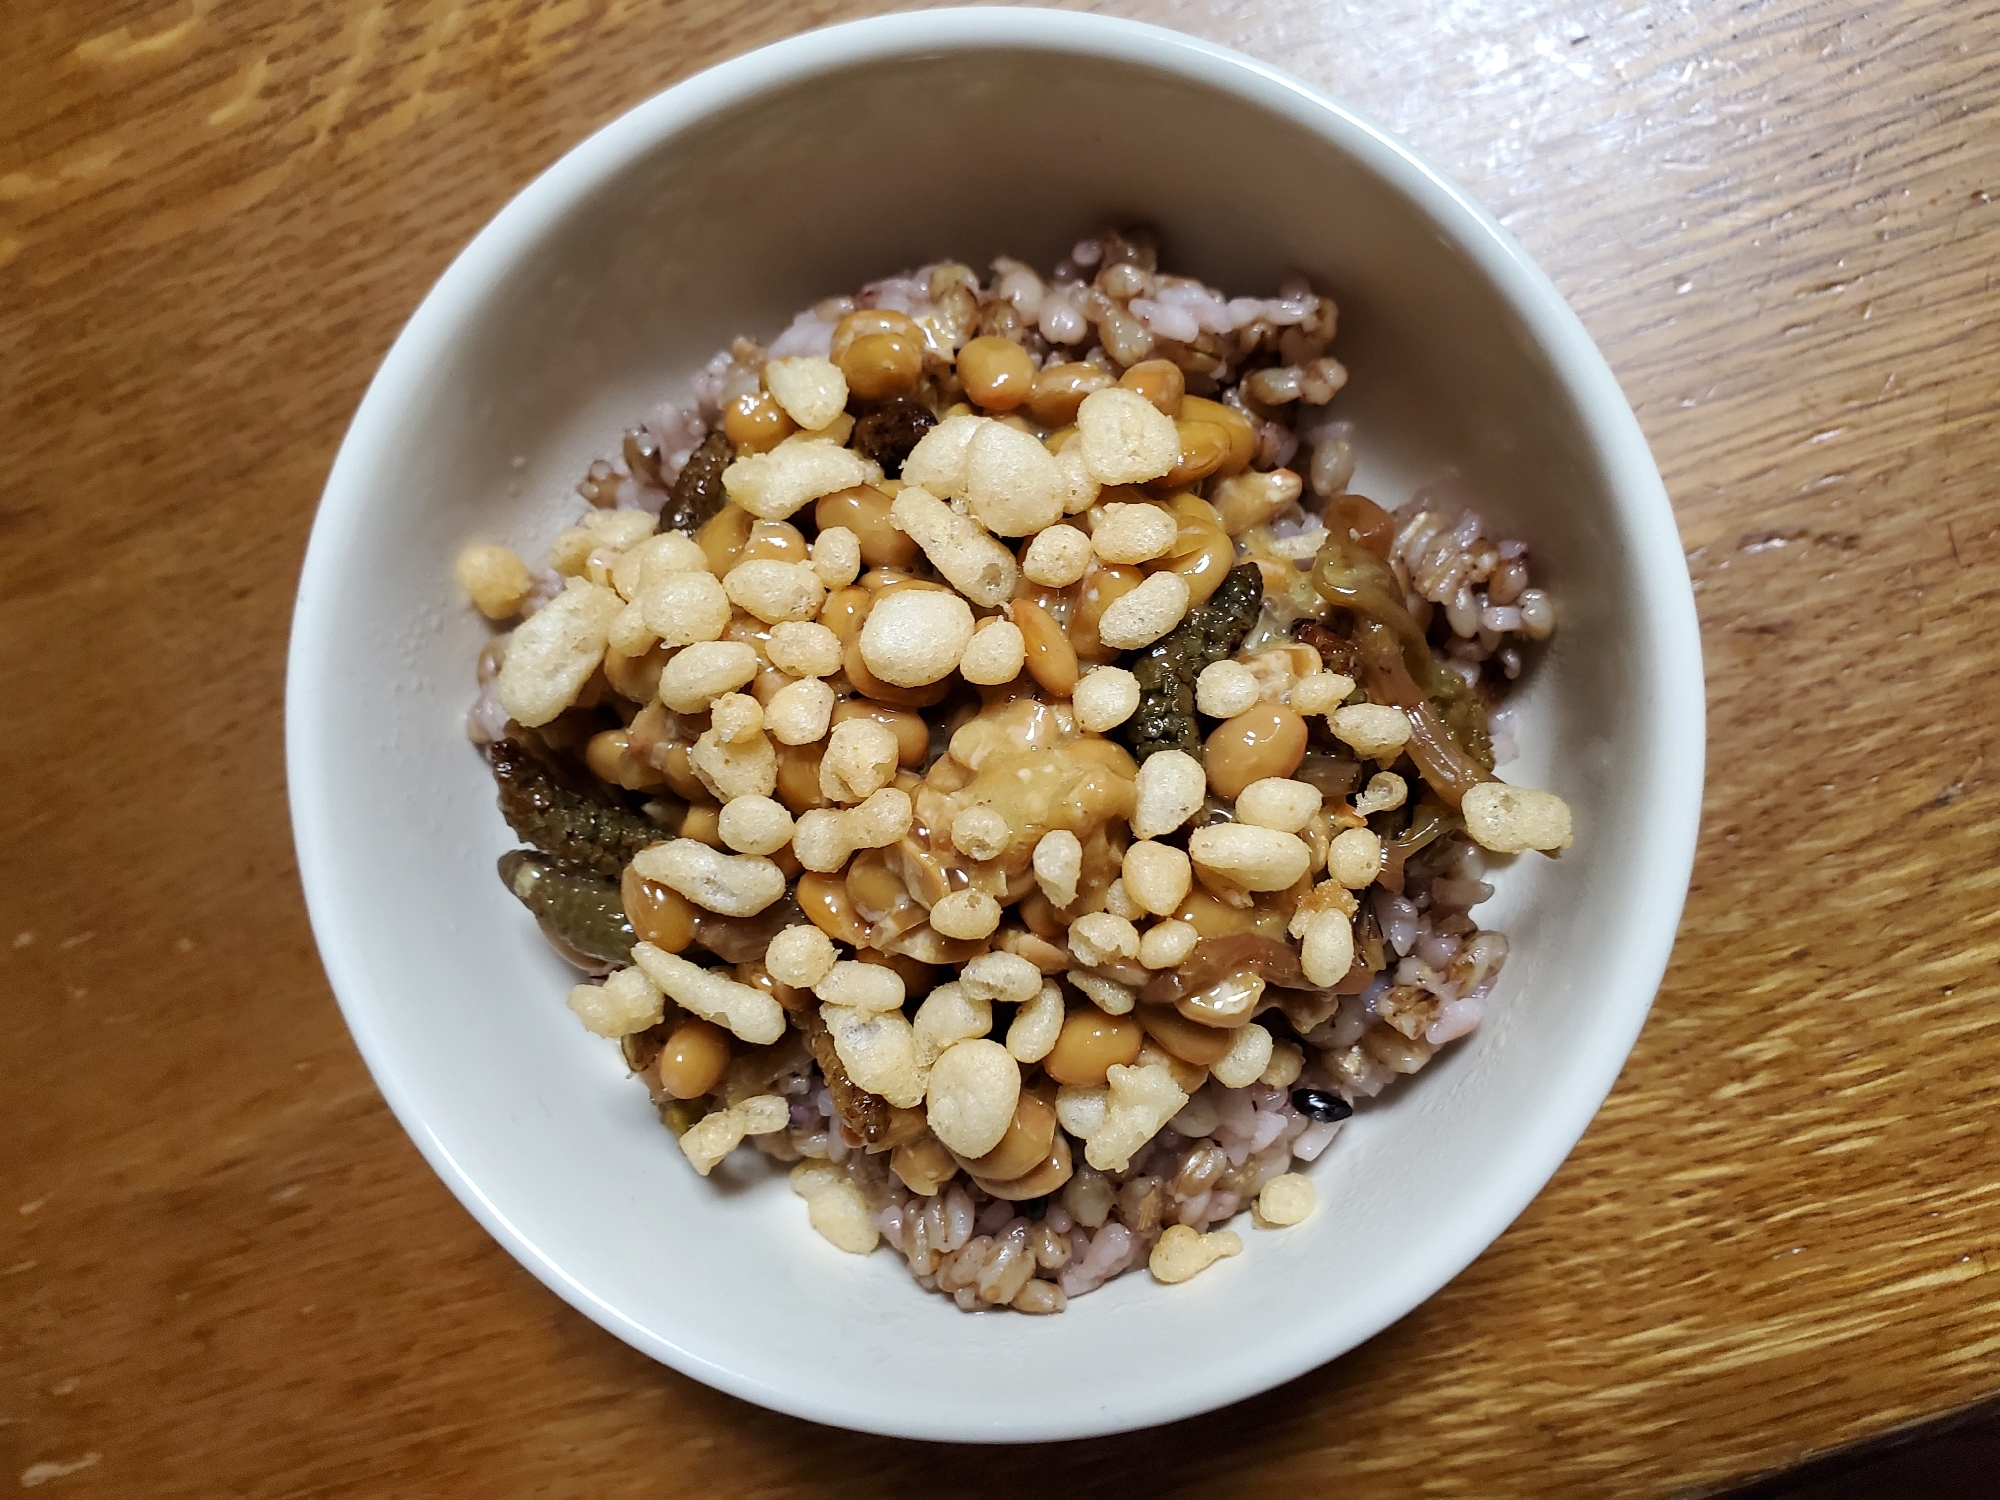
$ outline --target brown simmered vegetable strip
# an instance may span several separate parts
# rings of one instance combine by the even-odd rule
[[[1469,755],[1428,703],[1404,710],[1412,721],[1412,734],[1404,748],[1425,782],[1451,807],[1457,808],[1474,785],[1494,779],[1489,766]]]
[[[1364,619],[1356,625],[1357,665],[1364,689],[1371,701],[1396,705],[1414,714],[1417,709],[1427,709],[1434,723],[1483,771],[1491,769],[1492,753],[1483,707],[1476,694],[1457,673],[1426,658],[1440,680],[1435,693],[1418,683],[1410,673],[1407,653],[1400,649],[1392,630],[1378,622]]]
[[[618,487],[624,479],[608,461],[600,460],[593,463],[577,487],[577,493],[596,507],[608,509],[616,505]]]
[[[1378,972],[1387,966],[1388,958],[1379,921],[1372,909],[1364,909],[1356,925],[1356,967],[1364,967],[1371,972]]]
[[[1121,732],[1140,761],[1161,750],[1179,750],[1199,758],[1203,739],[1195,713],[1195,682],[1203,668],[1232,654],[1256,622],[1263,600],[1262,572],[1253,562],[1232,567],[1205,605],[1193,611],[1162,639],[1136,653],[1127,665],[1140,684],[1140,704]]]
[[[1336,755],[1317,750],[1309,750],[1291,778],[1315,786],[1328,801],[1350,797],[1362,786],[1364,778],[1362,765],[1348,755]]]
[[[782,1081],[811,1068],[810,1053],[804,1035],[789,1027],[776,1043],[739,1050],[731,1057],[722,1080],[710,1093],[728,1106],[740,1105],[745,1099],[776,1091]]]
[[[1424,636],[1405,606],[1402,586],[1388,563],[1354,542],[1330,532],[1315,558],[1311,574],[1315,588],[1329,603],[1352,610],[1356,615],[1382,622],[1394,629],[1404,643],[1428,651]]]
[[[1355,649],[1352,642],[1340,636],[1321,621],[1309,617],[1298,620],[1293,626],[1291,633],[1294,639],[1313,648],[1319,656],[1323,667],[1328,671],[1351,675],[1355,667]]]
[[[1423,691],[1412,678],[1395,632],[1381,622],[1363,618],[1355,622],[1355,675],[1368,699],[1373,702],[1409,708],[1425,702]]]
[[[855,1085],[838,1057],[833,1040],[816,1008],[808,1007],[793,1017],[803,1034],[808,1047],[819,1066],[836,1114],[866,1145],[876,1145],[887,1139],[894,1123],[892,1108],[886,1100]]]
[[[1468,753],[1447,721],[1439,717],[1433,698],[1411,676],[1406,658],[1390,628],[1374,620],[1361,620],[1356,624],[1357,664],[1366,694],[1374,702],[1402,707],[1413,720],[1413,736],[1421,736],[1420,713],[1445,743],[1445,750],[1430,757],[1431,767],[1445,777],[1443,784],[1431,783],[1455,808],[1467,787],[1454,769],[1462,760],[1474,763],[1479,773],[1471,780],[1487,779],[1483,773],[1490,768],[1491,748],[1483,723],[1468,724],[1466,732],[1476,748]],[[1475,720],[1484,715],[1467,689]],[[1413,749],[1412,756],[1422,773],[1425,762]],[[1465,686],[1456,673],[1443,669],[1444,675]]]
[[[628,430],[623,436],[622,454],[632,475],[642,483],[658,489],[663,483],[660,469],[661,451],[657,440],[644,426]]]
[[[669,1001],[665,1006],[665,1015],[660,1023],[643,1031],[630,1034],[620,1039],[620,1050],[627,1067],[634,1074],[652,1073],[670,1035],[682,1018],[682,1013],[677,1005]],[[648,1080],[649,1090],[658,1095],[657,1074]]]
[[[897,477],[912,448],[936,423],[931,411],[910,397],[894,397],[870,407],[858,415],[849,445],[865,457],[879,463],[888,477]]]
[[[1459,820],[1440,794],[1433,791],[1426,793],[1410,812],[1408,823],[1401,831],[1383,840],[1383,860],[1379,883],[1399,895],[1403,891],[1405,862],[1441,836],[1460,826]]]
[[[1361,546],[1337,535],[1330,535],[1315,559],[1312,575],[1315,588],[1327,602],[1352,610],[1357,617],[1354,644],[1363,682],[1372,700],[1412,708],[1427,701],[1460,749],[1487,771],[1493,759],[1484,705],[1463,677],[1437,660],[1424,634],[1404,604],[1401,587],[1389,565]]]
[[[558,865],[547,856],[530,850],[514,850],[501,857],[498,867],[503,883],[535,915],[545,934],[565,957],[587,970],[630,963],[636,935],[624,911],[618,883]]]
[[[695,941],[729,965],[763,959],[772,937],[786,927],[803,924],[807,918],[790,892],[754,917],[735,919],[695,907]]]
[[[664,831],[641,814],[599,802],[560,785],[542,762],[517,741],[502,739],[489,747],[488,755],[499,791],[499,805],[510,827],[523,839],[561,864],[614,880],[638,851],[667,837]]]
[[[671,487],[660,520],[660,530],[683,530],[692,533],[717,513],[727,497],[720,476],[734,458],[733,448],[724,434],[718,430],[709,434],[690,457]]]
[[[1168,1004],[1213,985],[1234,972],[1258,973],[1269,985],[1292,989],[1315,989],[1303,974],[1297,949],[1278,940],[1251,933],[1239,933],[1217,938],[1204,938],[1197,943],[1188,958],[1179,967],[1157,973],[1145,987],[1140,998],[1148,1004]]]
[[[1410,811],[1408,821],[1401,831],[1383,839],[1383,848],[1407,858],[1460,825],[1457,817],[1439,797],[1426,793]]]

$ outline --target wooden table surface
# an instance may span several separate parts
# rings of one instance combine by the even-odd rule
[[[9,1078],[0,1117],[0,1480],[72,1495],[690,1494],[773,1497],[902,1494],[1687,1494],[2000,1389],[2000,1143],[1992,1126],[2000,1045],[2000,355],[2000,16],[1990,2],[1667,4],[1654,0],[1127,0],[1105,8],[1178,26],[1290,68],[1405,136],[1492,208],[1551,273],[1605,350],[1655,449],[1683,530],[1708,653],[1711,748],[1705,829],[1678,950],[1650,1023],[1605,1110],[1551,1186],[1482,1260],[1364,1349],[1252,1402],[1166,1430],[1038,1450],[946,1450],[830,1432],[738,1403],[652,1364],[568,1309],[495,1246],[433,1178],[374,1092],[320,973],[298,891],[284,799],[279,706],[290,601],[317,494],[348,417],[397,328],[457,248],[519,185],[607,118],[711,61],[870,5],[766,0],[410,0],[49,0],[0,8],[0,362],[7,464],[0,496],[0,799],[0,954]]]

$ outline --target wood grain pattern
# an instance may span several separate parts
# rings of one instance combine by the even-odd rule
[[[1500,214],[1577,306],[1632,398],[1673,494],[1696,581],[1708,654],[1712,743],[1706,826],[1679,949],[1652,1019],[1611,1102],[1553,1184],[1489,1253],[1434,1300],[1353,1355],[1254,1402],[1164,1431],[1043,1450],[959,1452],[830,1433],[739,1404],[647,1362],[547,1295],[460,1211],[397,1130],[350,1046],[313,955],[288,842],[278,709],[289,601],[316,494],[348,415],[396,328],[457,247],[521,183],[606,118],[700,66],[867,3],[363,0],[52,0],[0,9],[0,369],[9,469],[0,497],[0,685],[13,727],[0,741],[0,944],[10,1078],[0,1125],[0,1472],[64,1495],[698,1494],[825,1496],[1029,1491],[1055,1466],[1068,1494],[1684,1494],[2000,1387],[2000,1151],[1992,1127],[2000,1030],[2000,333],[2000,11],[1991,4],[1779,0],[1729,7],[1649,0],[1128,0],[1102,7],[1184,28],[1289,67],[1406,136]]]

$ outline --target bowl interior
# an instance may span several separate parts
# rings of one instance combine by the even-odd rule
[[[1637,429],[1580,329],[1495,231],[1406,157],[1297,87],[1186,39],[1093,19],[962,14],[881,21],[797,40],[691,81],[592,138],[508,208],[442,281],[384,365],[331,478],[301,589],[289,696],[293,786],[304,879],[330,975],[383,1092],[449,1184],[512,1251],[567,1298],[634,1345],[739,1395],[819,1420],[916,1437],[1068,1437],[1162,1421],[1256,1392],[1350,1347],[1412,1307],[1477,1254],[1546,1180],[1609,1088],[1658,981],[1686,880],[1700,752],[1699,683],[1678,549]],[[484,630],[452,584],[451,561],[468,541],[500,539],[535,557],[577,509],[571,486],[620,431],[738,332],[769,339],[801,307],[891,271],[949,255],[980,266],[1003,251],[1043,266],[1107,216],[1157,224],[1170,264],[1236,293],[1268,294],[1294,268],[1339,297],[1362,491],[1395,506],[1427,479],[1460,472],[1497,532],[1527,538],[1559,601],[1561,630],[1518,701],[1519,759],[1505,775],[1560,791],[1576,810],[1578,843],[1559,863],[1532,857],[1503,870],[1481,920],[1508,933],[1514,950],[1485,1028],[1359,1115],[1315,1169],[1323,1207],[1300,1228],[1244,1232],[1247,1252],[1177,1289],[1128,1276],[1050,1320],[968,1315],[914,1288],[892,1251],[854,1260],[814,1236],[783,1181],[735,1158],[706,1183],[692,1175],[611,1046],[583,1032],[561,1002],[571,978],[493,874],[509,838],[462,723]]]

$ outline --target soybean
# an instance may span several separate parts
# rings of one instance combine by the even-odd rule
[[[1137,1058],[1144,1038],[1139,1025],[1131,1017],[1112,1017],[1089,1005],[1072,1010],[1065,1020],[1053,1049],[1042,1062],[1046,1073],[1058,1083],[1075,1086],[1104,1086],[1111,1066],[1130,1066]]]

